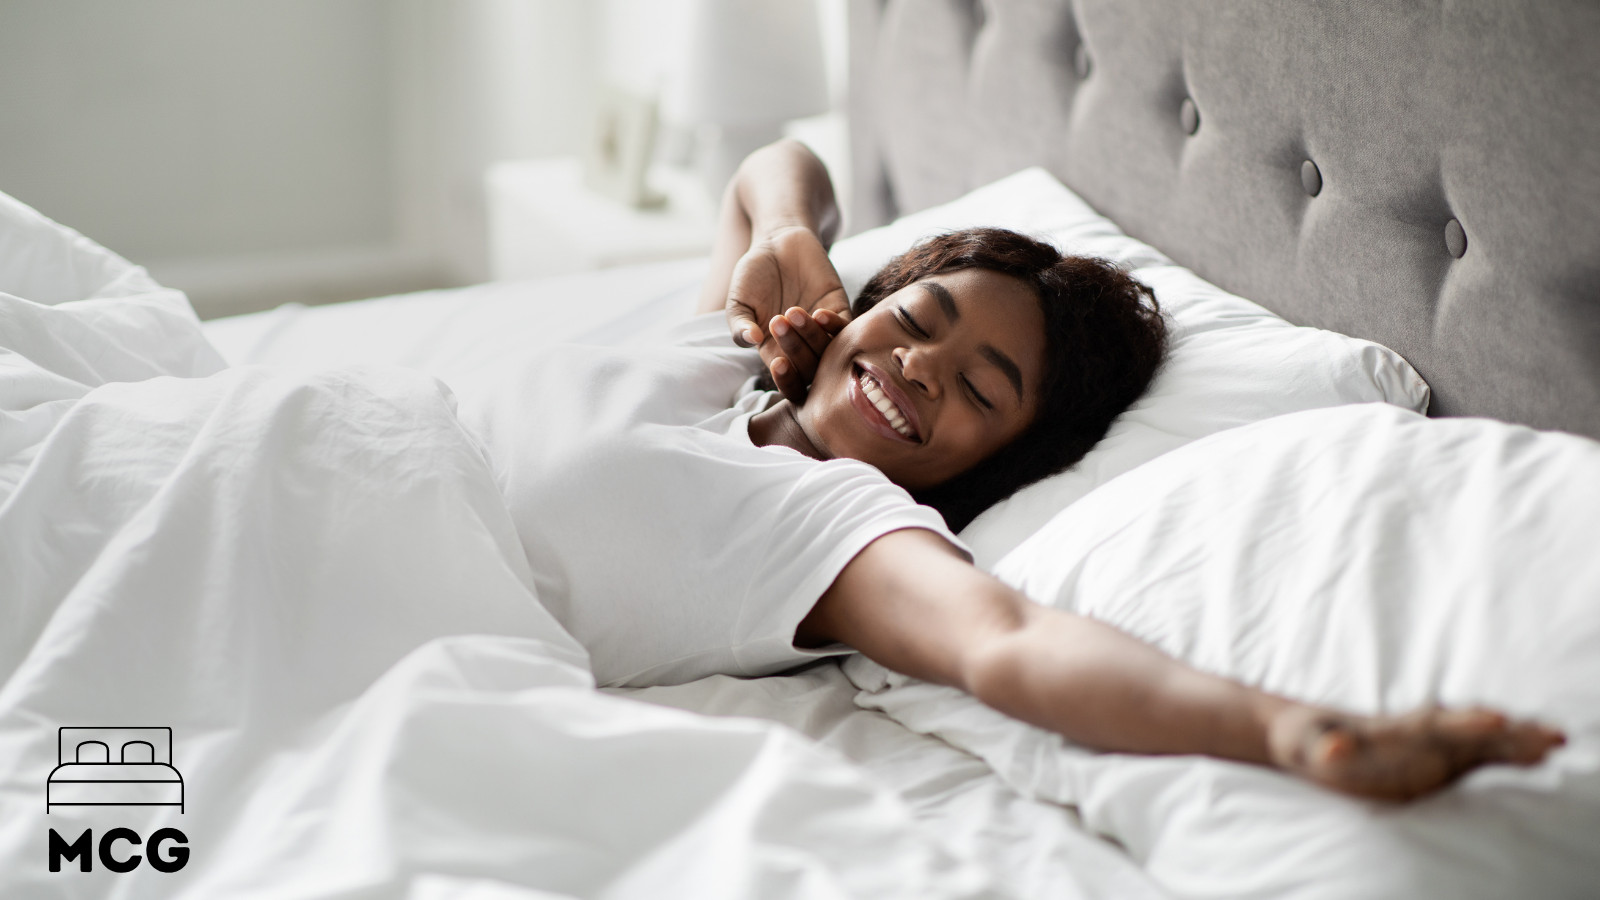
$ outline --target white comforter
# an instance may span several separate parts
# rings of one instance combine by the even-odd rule
[[[664,897],[986,896],[986,875],[920,830],[904,802],[841,759],[770,723],[713,719],[595,692],[584,652],[538,604],[515,533],[479,446],[457,423],[449,393],[433,378],[399,369],[293,374],[257,367],[227,369],[203,338],[185,300],[130,271],[56,247],[69,258],[43,261],[82,280],[44,303],[7,293],[31,282],[12,271],[0,294],[0,896],[151,897]],[[186,807],[45,807],[60,726],[170,726]],[[190,860],[170,875],[145,864],[119,874],[95,857],[92,872],[48,870],[48,838],[124,827],[147,840],[162,826],[184,832]],[[148,849],[125,840],[111,849],[121,860]]]

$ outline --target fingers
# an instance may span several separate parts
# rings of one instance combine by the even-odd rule
[[[789,320],[784,327],[798,332],[797,336],[819,356],[822,348],[850,322],[849,316],[826,308],[811,314],[797,306],[791,307],[784,317],[775,317],[770,324],[774,324],[781,318]],[[727,314],[730,330],[736,343],[743,347],[754,347],[764,342],[768,332],[763,331],[752,308],[747,305],[734,302],[727,307]]]
[[[772,317],[767,326],[775,347],[763,346],[763,356],[769,359],[769,368],[775,385],[786,398],[796,403],[802,403],[814,378],[824,350],[833,337],[816,319],[799,307],[792,307],[785,315]]]
[[[812,317],[816,324],[831,336],[835,336],[843,330],[850,320],[848,314],[842,314],[829,309],[822,309],[815,312]]]
[[[813,314],[827,312],[818,323],[827,335],[837,334],[849,319],[848,298],[826,252],[814,233],[798,226],[784,229],[753,244],[734,266],[729,280],[726,311],[730,332],[739,346],[761,346],[770,334],[763,329],[771,316],[789,308],[798,307]],[[795,327],[805,329],[812,324],[796,321]]]
[[[775,306],[771,299],[781,296],[783,279],[778,261],[768,252],[754,247],[738,261],[731,273],[725,311],[731,334],[738,345],[746,347],[760,346],[766,338],[760,323],[766,318],[760,313],[763,308],[770,310]]]
[[[775,386],[783,397],[796,404],[802,404],[809,391],[809,382],[801,379],[799,374],[785,357],[775,358],[769,368]]]
[[[769,323],[769,330],[785,355],[802,368],[806,368],[806,360],[812,360],[811,367],[814,371],[814,361],[818,360],[836,332],[829,332],[810,314],[798,307],[792,307],[782,316],[774,317]]]
[[[726,313],[731,335],[738,346],[748,348],[760,345],[765,339],[765,335],[757,323],[754,310],[742,303],[730,302],[726,309]]]
[[[1561,730],[1528,720],[1516,720],[1497,710],[1482,707],[1449,709],[1426,707],[1404,715],[1364,717],[1326,714],[1302,723],[1287,767],[1333,789],[1365,797],[1402,801],[1436,791],[1481,766],[1493,764],[1534,765],[1544,761],[1552,751],[1567,741]]]
[[[1532,765],[1542,761],[1549,752],[1565,743],[1565,734],[1561,731],[1530,720],[1513,720],[1501,711],[1480,707],[1464,709],[1439,711],[1431,724],[1436,731],[1455,736],[1470,752],[1473,765],[1496,762],[1524,765]]]
[[[1559,730],[1533,722],[1517,722],[1511,724],[1504,735],[1494,742],[1490,755],[1491,760],[1519,765],[1534,765],[1543,761],[1550,752],[1566,743],[1566,735]]]

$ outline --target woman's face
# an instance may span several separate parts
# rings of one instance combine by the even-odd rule
[[[1016,278],[980,268],[935,275],[901,289],[849,324],[826,348],[798,420],[810,440],[829,457],[851,457],[875,466],[896,483],[913,491],[933,487],[961,474],[1016,438],[1034,420],[1044,365],[1045,346],[1043,314],[1033,290]]]

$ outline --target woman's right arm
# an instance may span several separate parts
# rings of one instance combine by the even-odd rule
[[[890,669],[924,680],[961,688],[999,711],[1096,749],[1149,754],[1201,754],[1277,767],[1341,791],[1399,800],[1436,790],[1472,768],[1492,762],[1536,763],[1564,740],[1560,732],[1529,722],[1514,722],[1491,710],[1423,710],[1404,716],[1359,716],[1301,703],[1202,672],[1103,622],[1042,606],[967,562],[949,543],[931,531],[910,528],[879,537],[848,564],[798,629],[797,643],[843,642]]]
[[[848,320],[848,298],[826,252],[839,228],[840,218],[827,168],[800,142],[784,140],[759,149],[746,158],[725,191],[708,275],[703,285],[697,312],[725,311],[734,340],[759,348],[779,388],[792,399],[800,400],[823,348]],[[773,332],[776,317],[797,308],[802,312]]]

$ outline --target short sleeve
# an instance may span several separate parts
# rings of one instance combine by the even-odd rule
[[[970,561],[972,555],[935,510],[916,503],[909,494],[869,465],[853,460],[834,460],[820,463],[807,460],[810,465],[778,508],[766,540],[773,551],[764,555],[749,585],[736,631],[742,640],[732,650],[741,674],[754,676],[774,673],[818,658],[853,652],[842,644],[818,649],[797,648],[792,642],[797,628],[845,567],[872,542],[889,533],[910,528],[926,529],[945,539]]]

